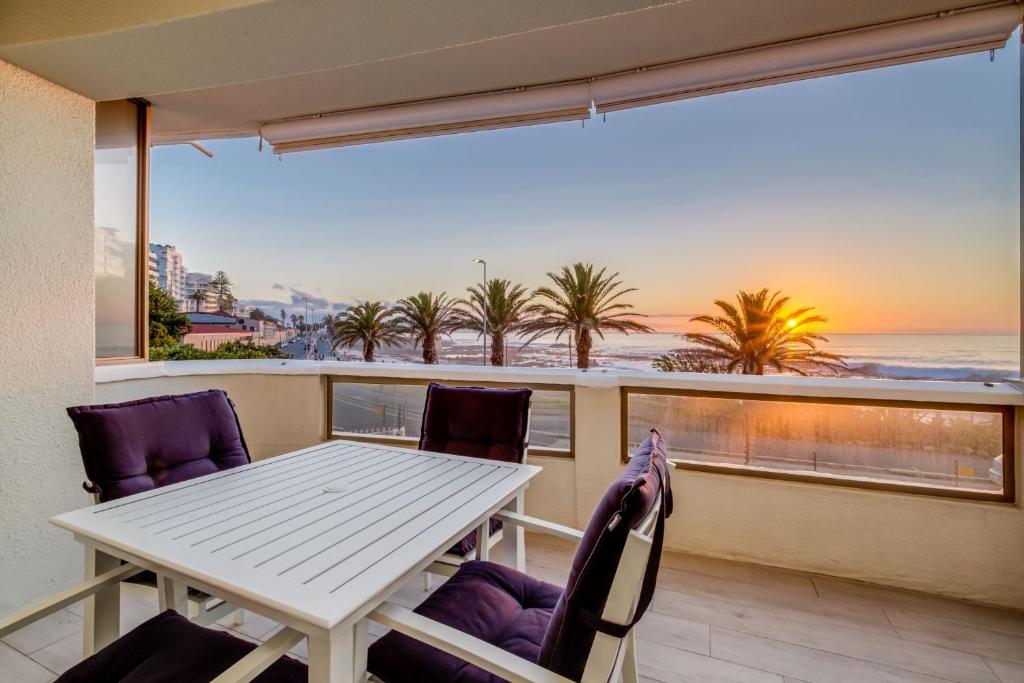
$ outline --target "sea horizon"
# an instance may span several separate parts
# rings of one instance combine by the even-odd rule
[[[827,333],[829,340],[821,348],[845,357],[853,375],[866,377],[974,381],[992,381],[1019,375],[1020,359],[1019,339],[1017,334],[979,333]],[[608,333],[603,339],[595,337],[591,357],[591,367],[637,371],[651,371],[654,358],[670,351],[687,347],[683,333],[657,332],[644,334]],[[551,334],[524,346],[520,340],[514,339],[506,344],[511,366],[570,367],[569,350],[565,338],[556,341]],[[474,333],[460,332],[441,340],[440,363],[479,364],[483,358],[483,345]],[[380,362],[416,362],[420,360],[419,350],[409,345],[378,350],[376,357]],[[359,349],[339,350],[338,357],[347,360],[361,360]]]

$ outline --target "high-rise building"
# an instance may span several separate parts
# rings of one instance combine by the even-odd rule
[[[95,229],[94,248],[94,269],[96,277],[126,278],[126,253],[127,245],[121,240],[117,229],[96,225]]]
[[[156,258],[156,284],[163,289],[176,301],[181,302],[185,301],[186,293],[186,280],[188,273],[184,263],[182,254],[172,245],[150,244],[150,251]]]
[[[217,308],[217,298],[211,283],[213,277],[209,274],[196,272],[188,272],[185,277],[183,290],[184,294],[184,311],[215,312]],[[202,292],[205,297],[197,302],[196,292]]]

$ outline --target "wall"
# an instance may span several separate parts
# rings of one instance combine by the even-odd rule
[[[1019,506],[677,470],[673,473],[675,512],[667,527],[666,546],[686,552],[833,575],[1024,609],[1024,510]],[[497,371],[493,369],[381,365],[295,361],[200,361],[158,364],[148,368],[103,368],[104,380],[96,386],[99,400],[115,400],[213,387],[226,388],[236,401],[247,439],[258,444],[264,456],[315,443],[323,432],[322,397],[319,383],[321,374],[394,376],[564,384],[575,383],[576,460],[534,457],[530,461],[545,468],[527,490],[527,513],[571,526],[584,527],[597,501],[622,467],[620,460],[620,392],[614,376],[562,374],[549,371]],[[966,383],[919,385],[934,400],[947,390],[963,401],[1021,403],[1022,396],[1007,387],[992,392],[980,385],[974,394]],[[916,391],[914,383],[885,384],[875,380],[869,391]],[[778,391],[823,391],[824,383],[802,382]],[[866,390],[854,384],[843,384],[843,392]],[[653,384],[669,381],[663,376],[646,380]],[[707,379],[684,380],[683,388]],[[634,385],[642,379],[633,374],[626,380]],[[1018,490],[1023,476],[1017,466]],[[1018,407],[1018,433],[1022,421]]]
[[[3,320],[0,330],[0,577],[0,615],[82,578],[81,546],[46,522],[48,516],[84,505],[89,500],[81,488],[82,472],[74,430],[64,411],[66,406],[92,402],[94,387],[93,175],[94,109],[93,102],[0,61],[0,310]]]

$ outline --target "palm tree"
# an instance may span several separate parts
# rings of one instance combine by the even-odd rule
[[[286,312],[284,308],[283,307],[280,311],[281,314],[281,318],[280,318],[282,325],[287,325],[287,317]]]
[[[631,319],[643,315],[630,312],[633,306],[619,301],[620,297],[636,290],[632,288],[623,288],[617,272],[606,276],[606,268],[596,270],[592,264],[577,263],[570,267],[566,266],[558,273],[547,273],[556,287],[540,287],[532,295],[541,300],[527,308],[526,313],[534,317],[523,328],[532,334],[528,343],[545,334],[554,333],[557,340],[564,334],[572,334],[572,341],[576,342],[577,368],[589,369],[593,332],[603,339],[605,329],[626,334],[631,332],[646,333],[655,331],[648,326]]]
[[[808,366],[824,368],[836,373],[847,367],[844,357],[818,349],[818,342],[828,342],[826,337],[808,330],[812,325],[828,322],[825,317],[812,313],[814,307],[803,307],[790,312],[783,311],[791,299],[787,296],[780,296],[781,292],[770,294],[767,288],[754,293],[740,291],[735,304],[720,299],[713,302],[725,315],[699,315],[690,320],[709,325],[715,329],[715,333],[693,333],[685,335],[707,359],[723,364],[724,372],[760,375],[769,367],[779,372],[792,372],[806,376]]]
[[[486,331],[483,323],[486,299],[487,324],[485,328],[492,341],[490,360],[492,366],[505,366],[504,344],[507,336],[521,332],[529,318],[526,311],[531,298],[528,290],[520,284],[514,284],[508,280],[495,278],[487,281],[486,285],[480,284],[467,288],[470,296],[466,299],[458,299],[455,303],[466,308],[461,310],[461,328],[474,331],[481,335]]]
[[[267,320],[268,318],[267,313],[258,307],[251,310],[248,317],[254,320]]]
[[[231,293],[232,282],[224,271],[217,271],[210,282],[211,286],[217,297],[218,310],[225,310],[228,303],[228,298]]]
[[[351,348],[357,345],[361,345],[364,361],[373,363],[375,350],[384,345],[391,346],[400,343],[403,331],[392,310],[387,309],[381,302],[366,302],[348,309],[346,314],[335,317],[330,332],[332,339],[332,348],[336,349],[340,347]]]
[[[447,297],[445,291],[438,295],[427,292],[420,292],[415,295],[401,299],[396,303],[395,312],[401,322],[403,331],[412,337],[414,345],[421,345],[424,364],[438,364],[437,346],[438,336],[448,335],[460,328],[462,324],[461,316],[453,300]]]
[[[292,314],[290,317],[293,329],[297,329],[298,316],[296,314]]]
[[[195,311],[199,312],[200,307],[206,300],[206,292],[199,290],[195,290],[190,294],[188,298],[195,302]]]

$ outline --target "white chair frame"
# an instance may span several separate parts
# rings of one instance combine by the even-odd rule
[[[117,585],[144,570],[140,567],[130,564],[123,564],[15,612],[0,620],[0,639],[74,603],[90,598],[99,592]],[[213,683],[243,683],[253,680],[307,635],[285,626],[278,633],[244,657],[216,678]]]
[[[460,566],[467,561],[478,559],[488,559],[490,551],[503,539],[503,533],[504,529],[500,529],[491,535],[489,528],[489,519],[483,524],[488,525],[486,537],[486,549],[482,554],[479,549],[484,545],[480,534],[477,535],[477,547],[462,555],[451,553],[445,553],[424,570],[424,590],[428,592],[431,588],[431,575],[437,574],[449,577],[454,575]],[[532,411],[532,407],[528,410],[526,430],[526,442],[523,447],[523,456],[522,465],[527,463],[529,447],[529,439]],[[495,519],[499,515],[492,515]]]
[[[569,679],[505,651],[498,647],[416,613],[395,603],[386,602],[369,614],[370,619],[473,664],[513,683],[572,683]],[[661,506],[660,499],[636,528],[629,532],[602,616],[604,620],[619,624],[627,624],[634,618],[653,542],[653,536]],[[634,633],[632,629],[625,637],[619,638],[600,632],[596,633],[580,683],[638,683]],[[517,513],[500,511],[494,515],[505,524],[579,543],[584,535],[581,531]]]

